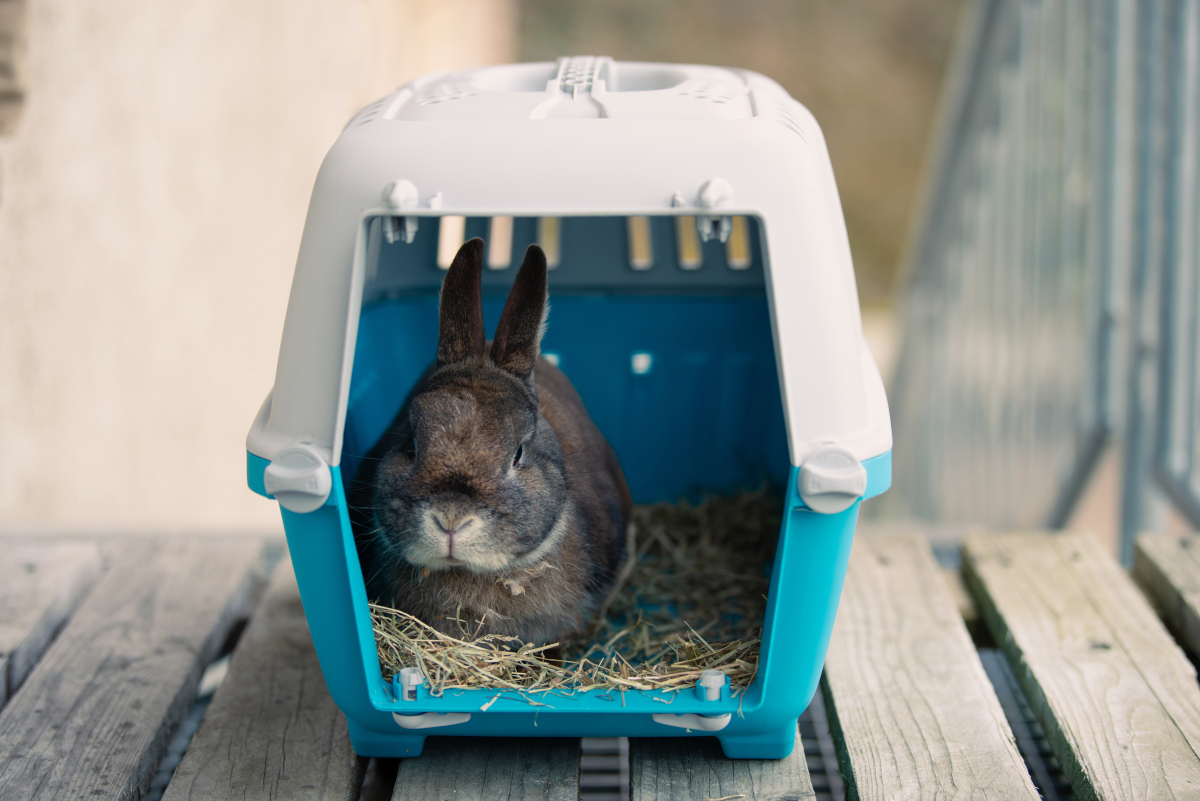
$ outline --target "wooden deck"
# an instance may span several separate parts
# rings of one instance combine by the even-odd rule
[[[940,569],[920,532],[859,532],[820,691],[802,724],[796,752],[782,761],[727,761],[713,739],[634,739],[627,746],[562,739],[431,738],[419,759],[366,761],[351,750],[344,718],[332,703],[320,673],[287,557],[279,543],[253,539],[113,538],[98,540],[0,539],[0,799],[141,798],[156,781],[167,799],[595,799],[600,777],[623,770],[629,799],[660,799],[975,798],[1200,799],[1200,686],[1188,653],[1200,653],[1200,538],[1149,536],[1140,541],[1132,578],[1086,536],[1031,534],[972,535],[963,544],[961,576]],[[206,666],[232,648],[227,675],[207,704],[195,702]],[[173,774],[166,754],[181,722],[204,717]]]

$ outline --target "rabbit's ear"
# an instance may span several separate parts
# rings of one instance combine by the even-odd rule
[[[530,376],[537,360],[547,312],[547,260],[539,245],[533,244],[528,247],[498,323],[490,354],[492,361],[499,367],[524,379]]]
[[[480,358],[484,355],[485,345],[481,293],[481,278],[484,241],[475,237],[461,246],[452,263],[442,284],[439,308],[439,336],[436,361],[441,365],[457,362],[471,357]]]

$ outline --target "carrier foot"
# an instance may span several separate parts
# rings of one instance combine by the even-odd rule
[[[367,729],[348,719],[347,722],[353,750],[359,755],[365,757],[415,757],[421,754],[426,736],[422,734],[414,734],[397,730],[396,734],[383,734]]]
[[[792,754],[797,734],[797,722],[793,721],[780,729],[752,735],[733,735],[718,737],[725,756],[732,759],[782,759]]]

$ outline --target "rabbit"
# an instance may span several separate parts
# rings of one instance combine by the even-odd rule
[[[529,245],[489,347],[485,341],[480,288],[484,242],[477,238],[463,244],[443,280],[439,309],[437,358],[414,387],[386,433],[364,461],[352,491],[357,543],[370,598],[407,612],[447,634],[506,635],[534,645],[550,645],[581,629],[605,599],[626,557],[626,526],[633,508],[630,492],[614,451],[591,420],[567,376],[539,355],[548,310],[547,263],[541,247]]]

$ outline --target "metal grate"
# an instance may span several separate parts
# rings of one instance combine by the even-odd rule
[[[629,740],[623,738],[582,738],[581,743],[579,794],[580,801],[629,801],[630,789]]]
[[[816,801],[845,801],[845,789],[827,716],[823,697],[824,683],[822,679],[822,687],[818,688],[809,706],[798,720],[799,740],[797,747],[803,747]]]
[[[1075,798],[1070,784],[1053,754],[1048,741],[1002,652],[996,649],[979,649],[979,655],[985,671],[995,690],[999,701],[1015,738],[1017,747],[1026,765],[1034,784],[1045,801],[1068,801]]]
[[[629,738],[582,738],[581,743],[579,801],[628,801],[630,795]],[[816,801],[845,801],[844,784],[840,774],[822,698],[819,690],[809,707],[799,719],[799,738],[795,747],[803,749],[815,793]]]

